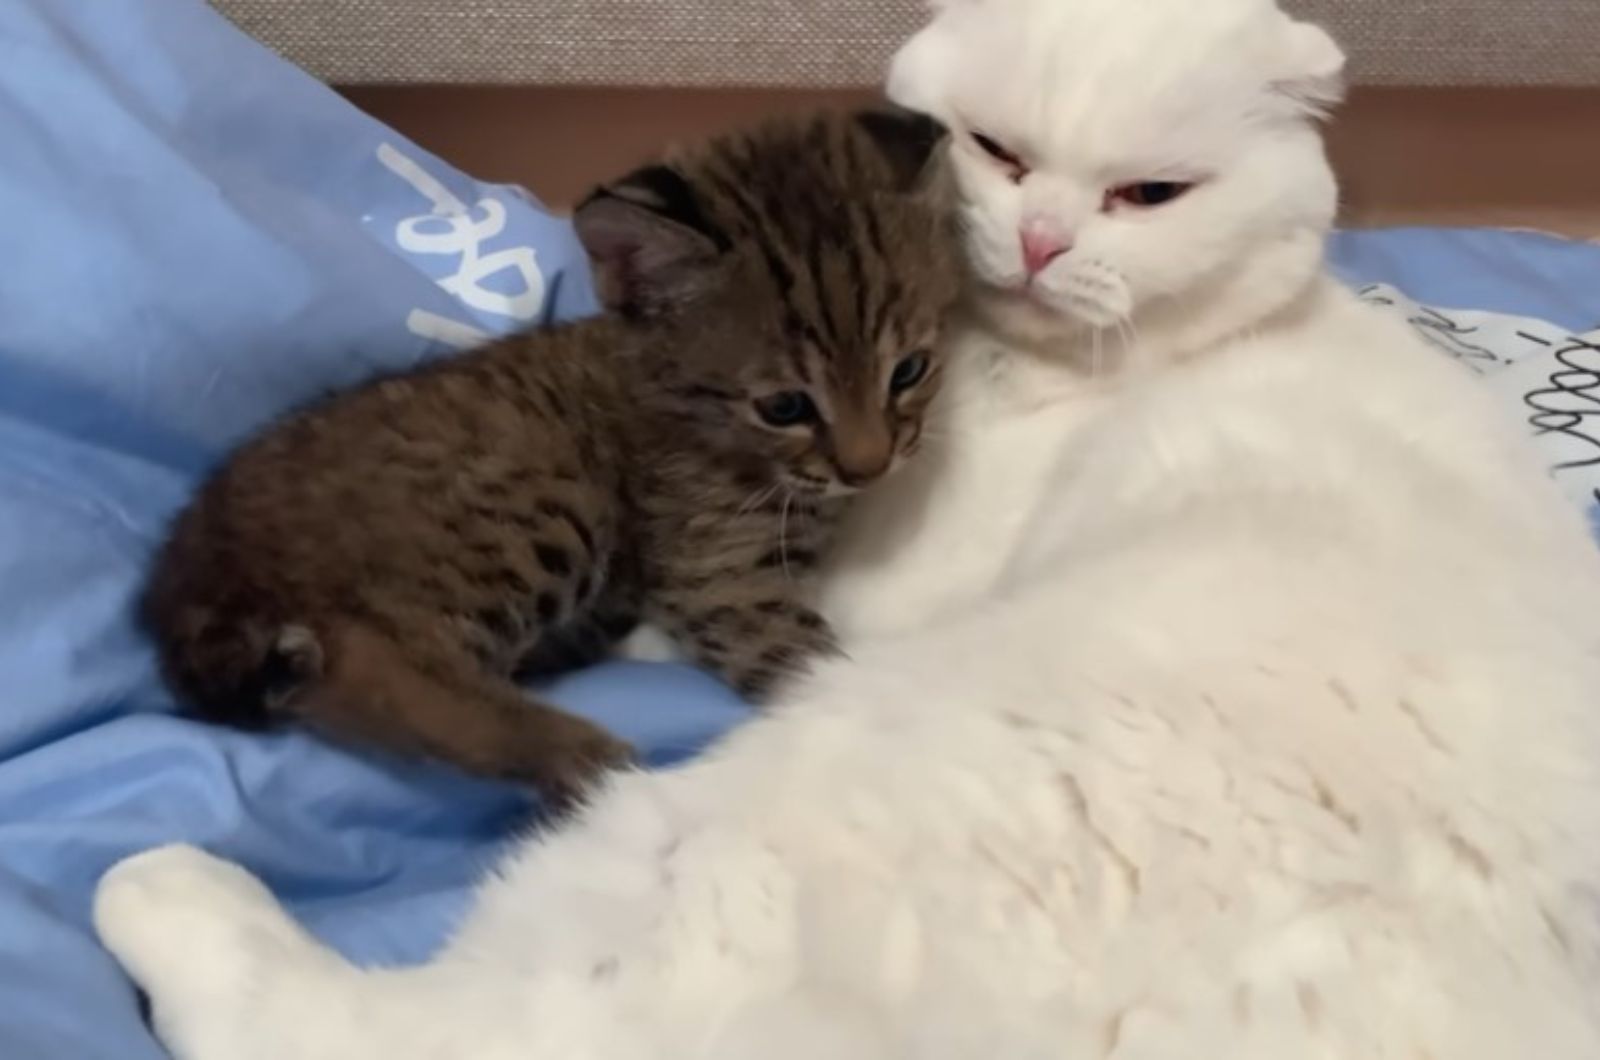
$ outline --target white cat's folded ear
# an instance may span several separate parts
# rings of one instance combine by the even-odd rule
[[[949,28],[937,19],[913,36],[895,53],[891,61],[885,87],[886,95],[893,103],[913,111],[945,117],[943,103],[953,58]],[[964,3],[976,0],[940,0],[945,3]]]
[[[1346,55],[1335,40],[1322,27],[1309,23],[1286,19],[1281,38],[1281,74],[1274,80],[1274,87],[1305,112],[1321,117],[1344,99]]]

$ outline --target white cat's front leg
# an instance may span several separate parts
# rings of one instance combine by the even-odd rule
[[[443,957],[409,969],[360,969],[307,933],[248,871],[191,847],[170,846],[133,857],[114,867],[102,880],[95,899],[95,922],[102,941],[150,996],[155,1029],[176,1060],[543,1060],[638,1060],[655,1055],[647,1043],[619,1024],[606,987],[584,974],[529,977],[510,966]]]
[[[100,938],[149,996],[157,1034],[178,1060],[312,1060],[372,1056],[371,1042],[340,1041],[348,1015],[340,989],[359,973],[294,922],[262,884],[242,868],[188,846],[168,846],[132,857],[115,866],[99,883],[93,914]]]

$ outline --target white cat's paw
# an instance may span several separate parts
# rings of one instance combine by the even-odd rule
[[[94,903],[95,926],[103,942],[140,983],[189,980],[213,990],[237,978],[235,965],[244,958],[237,945],[245,938],[244,922],[259,919],[261,906],[281,916],[274,899],[254,877],[237,866],[187,846],[167,846],[136,855],[114,866],[100,881]]]
[[[102,942],[149,995],[157,1031],[175,1056],[189,1060],[242,1060],[256,1055],[247,1024],[267,985],[266,971],[315,947],[261,883],[242,868],[187,846],[168,846],[137,855],[117,864],[102,879],[95,894],[94,922]]]

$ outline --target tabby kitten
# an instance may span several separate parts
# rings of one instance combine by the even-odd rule
[[[643,619],[670,634],[685,652],[755,699],[833,641],[806,598],[808,580],[844,503],[913,452],[940,375],[935,335],[961,280],[933,151],[943,131],[925,118],[877,112],[777,124],[725,138],[594,192],[574,218],[611,314],[550,331],[517,335],[466,355],[364,386],[292,416],[241,449],[180,517],[156,567],[145,605],[172,686],[207,716],[251,727],[294,718],[331,735],[443,760],[472,773],[527,783],[556,800],[572,795],[595,769],[627,759],[630,748],[598,727],[524,695],[512,678],[588,660]]]

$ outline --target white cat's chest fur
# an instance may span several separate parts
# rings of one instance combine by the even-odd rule
[[[1003,349],[993,336],[976,327],[960,330],[949,343],[949,380],[928,426],[929,442],[905,471],[866,494],[852,510],[825,571],[818,605],[847,645],[862,638],[905,632],[983,596],[1004,569],[1022,530],[1040,502],[1044,483],[1074,433],[1091,421],[1104,403],[1104,390],[1076,368]]]

